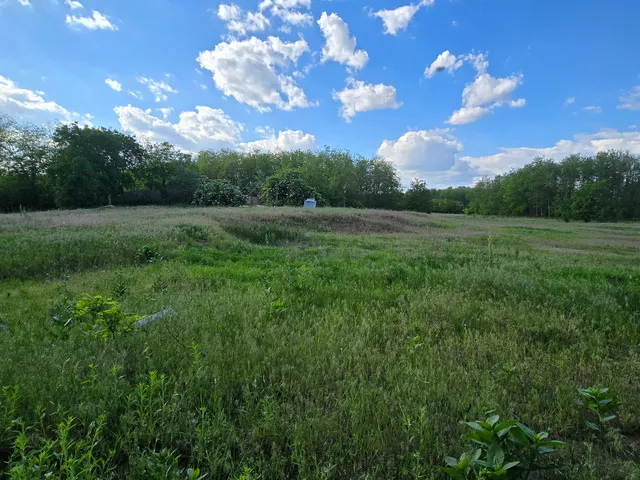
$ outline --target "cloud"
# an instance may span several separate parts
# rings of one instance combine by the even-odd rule
[[[280,151],[308,150],[312,151],[316,149],[315,140],[315,136],[307,133],[304,133],[300,130],[289,130],[279,131],[277,137],[274,131],[269,127],[258,129],[264,138],[260,140],[238,144],[238,149],[245,151],[265,151],[269,152]]]
[[[170,85],[163,81],[157,81],[144,77],[138,77],[137,80],[140,83],[147,86],[149,90],[154,96],[156,102],[165,101],[168,99],[167,93],[178,93],[178,91],[172,88]]]
[[[408,185],[412,178],[419,178],[423,179],[433,186],[438,186],[455,184],[468,184],[477,174],[471,169],[467,163],[458,159],[458,155],[463,149],[463,145],[447,128],[430,130],[410,131],[395,140],[384,140],[378,149],[377,154],[394,163],[398,169],[403,184]]]
[[[248,32],[257,32],[265,30],[270,24],[270,20],[260,12],[249,12],[245,13],[237,4],[220,4],[217,11],[218,18],[225,22],[227,30],[246,36]]]
[[[139,91],[135,92],[130,90],[129,89],[128,94],[139,100],[143,100],[143,97]]]
[[[506,103],[513,108],[523,107],[526,103],[524,99],[512,100],[511,97],[513,93],[522,83],[522,75],[513,75],[509,77],[501,78],[492,77],[488,72],[477,75],[473,83],[469,84],[464,88],[462,96],[462,108],[454,112],[446,123],[457,125],[472,123],[488,115],[490,111],[501,106]]]
[[[371,16],[379,17],[383,21],[384,29],[384,34],[397,35],[399,31],[405,30],[417,12],[424,6],[432,6],[435,0],[424,0],[419,3],[402,6],[391,10],[387,9],[374,12],[371,13]]]
[[[29,0],[19,0],[17,1],[21,4],[20,5],[27,7],[31,7],[32,5]]]
[[[109,87],[118,92],[121,92],[122,90],[122,86],[118,81],[111,79],[106,79],[105,82]]]
[[[138,136],[157,142],[167,141],[183,149],[193,151],[205,148],[218,148],[231,145],[240,140],[243,125],[234,121],[221,110],[203,106],[197,106],[195,111],[188,111],[180,113],[178,123],[173,124],[165,120],[151,115],[151,110],[145,110],[130,105],[114,107],[114,111],[117,115],[122,128],[132,132]]]
[[[364,50],[356,50],[356,37],[349,37],[349,29],[347,23],[335,13],[328,15],[324,11],[317,22],[325,39],[325,44],[322,50],[322,63],[332,60],[344,65],[354,70],[362,69],[368,61],[368,53]]]
[[[564,106],[568,106],[575,103],[576,98],[574,97],[571,97],[567,98],[564,104]]]
[[[640,85],[634,87],[629,91],[619,97],[619,101],[622,102],[616,107],[619,109],[636,110],[640,110]]]
[[[599,106],[595,106],[591,105],[593,106],[587,106],[583,107],[583,110],[588,111],[590,111],[597,114],[602,112],[602,108]]]
[[[522,167],[538,157],[549,158],[559,161],[570,155],[576,154],[592,156],[601,151],[614,150],[628,151],[633,154],[640,154],[640,131],[620,132],[614,129],[604,129],[592,134],[578,134],[570,140],[561,140],[551,147],[534,147],[500,148],[498,153],[485,156],[459,156],[464,146],[447,128],[434,130],[410,131],[395,140],[384,140],[376,153],[396,164],[405,186],[415,177],[426,180],[429,185],[437,187],[441,186],[470,184],[476,179],[484,175],[494,176],[506,173],[513,169]]]
[[[305,13],[294,10],[274,6],[271,10],[271,14],[280,18],[283,22],[298,26],[311,25],[313,22],[313,17],[310,13]]]
[[[83,7],[83,5],[80,1],[76,0],[66,0],[65,3],[66,4],[73,10],[76,9],[82,9]]]
[[[277,7],[286,9],[307,8],[307,9],[311,8],[311,0],[263,0],[259,5],[259,10],[262,11],[270,7],[276,6]]]
[[[446,50],[438,56],[434,62],[430,66],[425,69],[424,76],[431,79],[435,73],[446,70],[447,72],[452,73],[463,65],[464,61],[463,57],[457,57]]]
[[[216,87],[226,95],[235,98],[238,102],[247,104],[260,112],[270,111],[272,106],[285,110],[315,106],[317,102],[309,102],[304,92],[286,72],[309,48],[305,40],[301,39],[294,42],[283,42],[280,38],[271,36],[266,40],[261,40],[255,37],[242,41],[235,40],[217,44],[214,49],[201,52],[197,58],[201,68],[211,71]]]
[[[66,15],[65,23],[71,27],[85,28],[91,30],[104,30],[117,31],[118,27],[112,24],[106,17],[96,10],[92,10],[92,17],[74,16]]]
[[[453,112],[451,116],[446,122],[453,125],[460,125],[465,124],[472,123],[479,120],[484,117],[490,114],[490,110],[486,108],[482,107],[463,107]]]
[[[465,161],[480,174],[496,175],[505,173],[514,168],[519,168],[530,162],[537,157],[551,158],[558,161],[571,154],[593,155],[600,151],[604,151],[612,149],[627,151],[633,154],[640,154],[640,132],[619,132],[614,129],[604,129],[594,134],[581,134],[574,136],[572,140],[560,140],[554,146],[537,148],[533,147],[499,148],[500,152],[492,155],[477,157],[462,157],[461,160]]]
[[[165,107],[167,108],[162,108],[158,109],[162,115],[164,120],[167,120],[168,116],[173,112],[173,108],[169,107]]]
[[[55,102],[43,99],[44,92],[38,92],[18,87],[16,83],[6,77],[0,76],[0,111],[16,116],[33,116],[38,113],[44,113],[70,121],[72,114],[66,109]]]
[[[365,82],[349,78],[347,82],[348,87],[340,91],[334,91],[332,95],[333,99],[342,103],[340,110],[340,114],[348,123],[359,112],[364,112],[378,109],[393,108],[399,108],[403,103],[396,100],[396,88],[390,85],[378,84],[365,84]]]
[[[466,63],[470,63],[476,70],[480,74],[485,73],[488,67],[488,62],[486,59],[486,55],[482,53],[471,53],[464,55],[457,56],[446,50],[438,56],[430,66],[425,69],[424,76],[427,78],[431,78],[437,73],[446,70],[448,73],[452,74]]]

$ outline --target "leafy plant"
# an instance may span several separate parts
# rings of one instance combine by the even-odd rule
[[[143,245],[134,254],[136,262],[140,264],[148,264],[160,262],[164,259],[163,258],[156,247],[148,245]]]
[[[581,403],[591,416],[591,420],[585,420],[585,425],[591,430],[597,433],[603,443],[605,443],[607,434],[610,429],[608,425],[618,417],[613,413],[619,405],[617,395],[605,387],[590,387],[588,388],[581,388],[577,390],[581,397]]]
[[[58,325],[66,327],[77,326],[90,332],[93,336],[105,339],[118,337],[129,333],[134,329],[133,324],[142,317],[137,315],[129,314],[122,311],[120,303],[116,300],[98,295],[94,296],[85,293],[77,303],[71,304],[69,298],[64,297],[64,302],[60,301],[52,310],[61,313],[53,315],[53,319]]]
[[[81,480],[87,480],[106,477],[116,468],[111,464],[115,454],[115,449],[109,449],[106,455],[101,455],[96,451],[106,424],[106,415],[100,415],[97,420],[89,425],[87,433],[83,436],[78,436],[74,431],[78,429],[75,419],[70,417],[59,423],[55,432],[55,438],[46,440],[39,445],[34,445],[34,441],[29,437],[27,428],[19,421],[20,430],[15,440],[13,453],[8,463],[9,469],[7,473],[9,479],[58,478],[71,478]]]
[[[565,443],[557,440],[549,440],[547,432],[536,432],[516,419],[512,419],[500,422],[500,416],[492,415],[485,420],[480,420],[462,423],[471,429],[466,437],[477,446],[472,452],[462,454],[459,459],[452,457],[445,457],[446,467],[442,467],[441,471],[453,478],[464,479],[497,479],[520,478],[528,479],[532,472],[548,467],[538,463],[538,457],[554,452]]]

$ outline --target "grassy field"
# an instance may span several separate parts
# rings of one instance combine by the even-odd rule
[[[567,444],[548,458],[555,467],[533,478],[600,479],[640,479],[640,224],[563,223],[545,219],[508,219],[353,210],[142,208],[0,215],[0,323],[7,327],[0,332],[0,473],[14,478],[70,478],[263,478],[443,478],[444,456],[459,456],[468,446],[462,421],[478,420],[490,408],[503,418],[515,418]],[[621,403],[610,426],[620,430],[598,440],[586,427],[577,387],[607,386],[617,393]],[[76,303],[86,294],[115,298],[116,326],[97,330]],[[130,333],[119,326],[170,307],[177,313]]]

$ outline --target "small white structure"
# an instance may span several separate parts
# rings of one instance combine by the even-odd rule
[[[312,198],[309,198],[304,201],[304,207],[307,208],[316,208],[316,200]]]

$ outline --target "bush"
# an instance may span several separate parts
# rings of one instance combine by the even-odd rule
[[[227,181],[215,179],[201,178],[193,197],[193,204],[199,206],[239,206],[245,204],[245,198],[240,189]]]
[[[324,205],[324,199],[318,194],[316,190],[307,184],[298,170],[283,170],[268,178],[263,190],[263,197],[264,201],[275,206],[302,206],[306,198],[315,198],[318,206]]]

